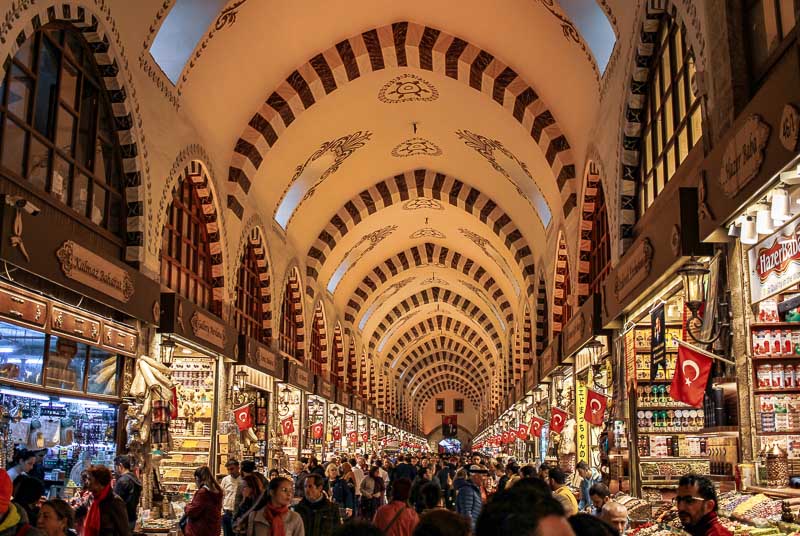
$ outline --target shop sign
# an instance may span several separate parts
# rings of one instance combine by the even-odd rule
[[[66,309],[61,307],[52,306],[51,327],[52,331],[60,334],[64,334],[70,337],[88,342],[95,345],[99,345],[101,332],[101,322],[87,316]]]
[[[558,338],[551,343],[542,353],[540,357],[540,377],[543,378],[555,369],[558,364],[558,349],[559,351]]]
[[[533,358],[533,363],[531,367],[529,367],[525,374],[525,381],[524,386],[525,393],[529,393],[531,391],[536,388],[537,384],[538,377],[537,370],[537,358],[535,352],[532,352]]]
[[[190,320],[190,324],[194,335],[198,338],[212,344],[217,347],[225,347],[226,334],[224,325],[199,311],[195,311]]]
[[[587,398],[587,380],[579,378],[576,381],[576,434],[577,462],[583,461],[589,464],[589,425],[583,417],[586,410]]]
[[[354,396],[352,401],[353,409],[359,413],[363,413],[364,409],[363,404],[363,399],[359,396]]]
[[[649,239],[645,238],[637,243],[631,250],[627,252],[618,266],[614,273],[614,280],[613,287],[618,301],[621,301],[646,279],[650,273],[654,251]]]
[[[138,334],[132,330],[126,330],[104,323],[103,326],[103,335],[101,343],[105,349],[133,356],[136,351],[138,343]]]
[[[650,366],[651,382],[657,378],[658,370],[661,367],[664,371],[664,378],[668,377],[667,372],[666,347],[665,340],[665,303],[662,302],[651,310],[650,314],[651,320],[651,368]]]
[[[635,391],[637,386],[636,367],[635,336],[635,329],[629,329],[623,336],[626,382],[627,391]]]
[[[588,298],[574,316],[563,326],[562,335],[563,356],[569,357],[579,350],[593,337],[597,311],[599,303],[593,295]]]
[[[241,349],[237,350],[236,346],[240,339],[235,332],[235,328],[222,322],[222,320],[180,295],[172,292],[163,292],[160,299],[160,312],[161,318],[158,333],[174,333],[191,340],[199,345],[221,353],[230,358],[241,357]]]
[[[314,385],[314,379],[309,370],[302,366],[291,361],[287,361],[288,370],[286,376],[286,381],[291,384],[309,393],[313,391]]]
[[[333,401],[335,396],[334,385],[326,380],[319,376],[315,376],[316,388],[316,394],[329,401]]]
[[[38,328],[43,329],[47,322],[49,309],[47,301],[39,299],[26,293],[13,289],[0,288],[0,316],[10,319],[13,321]]]
[[[66,240],[56,253],[63,272],[66,277],[93,288],[121,302],[126,303],[130,300],[135,291],[134,282],[128,271],[113,264],[96,254],[70,240]]]
[[[796,149],[799,135],[800,135],[800,113],[794,105],[790,104],[786,104],[783,110],[781,120],[779,136],[782,145],[789,151],[793,153]]]
[[[349,407],[351,401],[350,399],[351,395],[343,389],[337,389],[336,394],[336,402],[341,405],[345,407]]]
[[[266,346],[254,340],[243,335],[239,335],[239,346],[240,352],[244,351],[244,364],[276,378],[281,378],[283,370],[283,358],[272,351]]]
[[[748,252],[750,272],[750,280],[751,302],[756,303],[773,295],[800,281],[800,219],[795,219],[777,232],[752,247]]]
[[[769,125],[763,121],[759,115],[753,114],[742,125],[726,146],[718,176],[723,192],[727,197],[732,198],[757,175],[761,168],[764,158],[764,150],[767,144],[771,130]]]

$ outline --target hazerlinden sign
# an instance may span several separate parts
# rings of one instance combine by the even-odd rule
[[[773,234],[752,247],[748,252],[750,276],[751,303],[757,303],[791,286],[800,282],[800,218],[794,220]]]

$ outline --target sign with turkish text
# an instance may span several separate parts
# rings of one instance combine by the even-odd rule
[[[540,377],[542,379],[553,371],[558,365],[558,353],[559,348],[558,343],[558,339],[554,339],[550,344],[542,353],[540,357]]]
[[[587,383],[586,379],[576,378],[576,447],[577,461],[590,462],[589,439],[589,427],[585,420],[579,417],[583,415],[586,409],[587,401]]]
[[[68,278],[93,288],[121,302],[126,303],[130,300],[135,291],[134,281],[128,271],[115,265],[98,255],[70,240],[66,240],[56,253],[63,273]]]
[[[665,335],[665,305],[663,302],[651,310],[650,314],[651,326],[651,365],[650,374],[651,380],[655,380],[657,376],[658,368],[664,368],[664,376],[666,379],[666,369],[667,365]]]
[[[625,364],[626,386],[628,391],[635,391],[638,384],[636,374],[635,329],[629,329],[623,336],[623,343]]]
[[[653,255],[654,251],[649,239],[645,238],[634,245],[625,255],[618,265],[614,273],[613,288],[618,301],[622,301],[630,293],[647,278],[651,271]]]
[[[751,302],[754,304],[800,282],[800,218],[792,221],[776,232],[752,247],[748,252],[750,275],[750,284]]]
[[[225,325],[198,310],[191,316],[190,323],[193,334],[198,338],[210,343],[218,347],[225,347],[226,331]]]
[[[722,164],[718,177],[722,190],[727,197],[732,198],[757,175],[761,168],[764,158],[764,150],[768,141],[771,128],[759,115],[753,114],[739,128],[735,135],[730,139],[723,155]]]

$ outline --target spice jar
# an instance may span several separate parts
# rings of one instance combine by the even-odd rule
[[[784,487],[788,486],[789,481],[788,458],[786,450],[782,449],[777,443],[773,443],[773,445],[766,451],[767,486]]]

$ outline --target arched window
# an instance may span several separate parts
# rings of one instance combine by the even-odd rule
[[[95,226],[121,247],[124,230],[124,177],[121,150],[115,129],[111,105],[92,52],[78,29],[66,23],[54,23],[43,26],[24,42],[7,66],[0,90],[0,166],[2,174],[44,198],[49,197],[70,210],[70,214],[80,221]]]
[[[284,294],[281,310],[279,349],[291,357],[300,360],[302,356],[298,356],[299,327],[296,314],[295,297],[295,292],[290,278],[287,282]]]
[[[264,327],[264,305],[260,272],[256,251],[256,247],[249,243],[243,255],[238,274],[234,308],[235,323],[239,333],[245,335],[263,343],[268,344],[267,336]]]
[[[642,125],[642,145],[640,166],[639,205],[639,215],[643,215],[674,174],[689,152],[702,136],[701,101],[696,91],[696,68],[693,53],[685,35],[685,28],[674,18],[664,14],[657,34],[656,49],[649,75],[647,98]]]
[[[589,276],[590,280],[589,289],[589,295],[598,294],[602,291],[602,284],[611,269],[610,246],[610,239],[606,204],[602,184],[598,177],[596,185],[596,193],[594,199],[594,209],[591,215],[591,225],[590,240],[591,248],[589,257],[590,267]]]
[[[213,297],[212,257],[209,247],[209,237],[205,222],[205,217],[197,190],[190,177],[183,177],[173,191],[173,197],[162,234],[161,265],[161,283],[201,307],[217,315],[221,314],[221,303]]]

